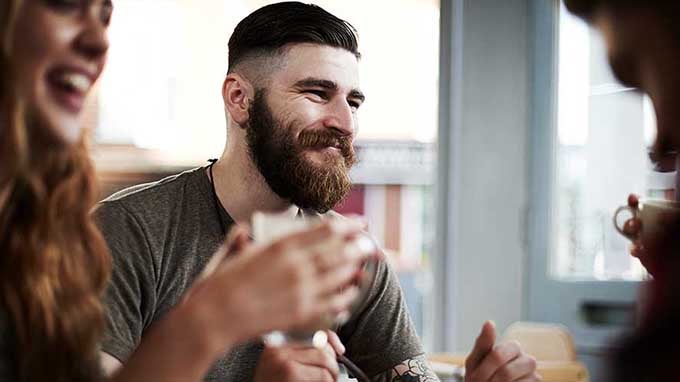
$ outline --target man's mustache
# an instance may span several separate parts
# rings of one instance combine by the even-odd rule
[[[331,131],[315,130],[306,130],[299,133],[298,140],[299,144],[304,147],[336,147],[341,149],[352,146],[351,140],[349,136],[342,136]]]

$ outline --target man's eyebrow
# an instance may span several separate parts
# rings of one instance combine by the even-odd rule
[[[334,91],[338,91],[338,85],[333,81],[310,77],[297,81],[294,86],[300,88],[307,88],[312,87],[321,88]],[[359,89],[354,89],[349,92],[349,97],[358,99],[363,102],[365,99],[365,95]]]
[[[364,102],[365,100],[365,95],[361,91],[357,89],[352,89],[354,90],[350,91],[349,97],[361,100],[361,102]]]
[[[310,77],[297,81],[294,86],[302,88],[309,87],[317,87],[326,89],[331,90],[337,90],[338,88],[337,84],[333,81],[315,78]]]

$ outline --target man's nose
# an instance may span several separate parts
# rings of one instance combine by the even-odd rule
[[[340,136],[353,136],[355,133],[355,121],[351,106],[343,99],[339,99],[329,103],[330,110],[329,108],[328,114],[324,122],[324,126],[333,130]]]

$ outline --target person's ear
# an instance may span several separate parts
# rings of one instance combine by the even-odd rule
[[[249,108],[251,103],[254,98],[254,89],[251,83],[244,77],[236,73],[229,73],[225,79],[222,90],[222,94],[225,107],[231,117],[239,126],[243,126],[249,119]]]

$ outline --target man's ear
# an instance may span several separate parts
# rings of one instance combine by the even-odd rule
[[[228,73],[223,84],[222,92],[225,108],[231,117],[239,126],[243,126],[249,119],[249,108],[250,104],[254,98],[254,89],[251,83],[244,77],[236,73]]]

